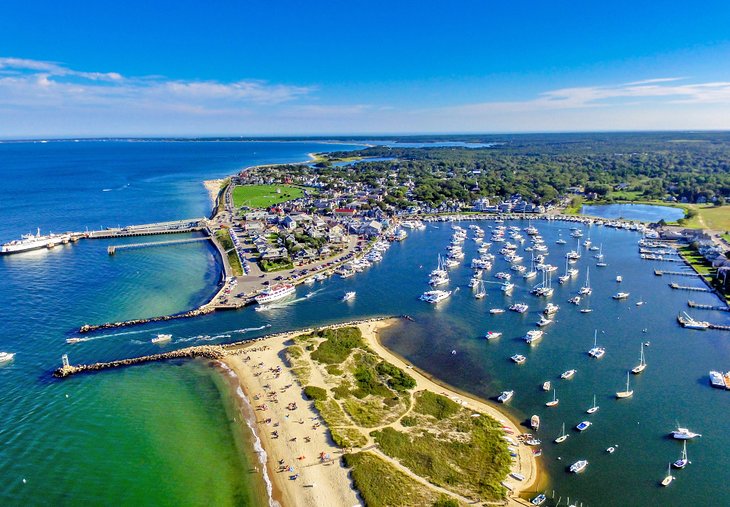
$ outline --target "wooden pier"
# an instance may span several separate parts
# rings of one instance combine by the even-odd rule
[[[152,242],[137,243],[117,245],[110,245],[107,249],[109,255],[114,255],[119,250],[126,250],[153,247],[174,245],[181,244],[205,241],[209,241],[210,237],[200,237],[198,238],[193,238]]]
[[[682,286],[676,283],[669,283],[669,285],[672,289],[683,290],[693,291],[700,292],[713,292],[712,290],[706,287],[700,287]]]
[[[669,275],[676,276],[701,277],[701,275],[693,271],[679,272],[681,271],[667,271],[655,269],[653,273],[657,276]]]
[[[688,300],[687,305],[692,308],[710,310],[715,311],[719,311],[730,312],[730,307],[726,306],[703,304],[697,303],[691,300]]]

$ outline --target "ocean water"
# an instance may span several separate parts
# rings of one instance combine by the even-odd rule
[[[438,252],[444,252],[451,233],[450,224],[432,224],[390,248],[382,262],[355,277],[298,287],[296,297],[269,311],[244,310],[88,335],[89,341],[71,345],[64,342],[80,325],[184,310],[206,300],[219,276],[213,250],[200,243],[106,255],[106,241],[87,241],[46,252],[0,258],[2,321],[1,349],[18,353],[14,362],[0,368],[0,477],[0,505],[22,505],[98,503],[201,505],[260,505],[266,502],[255,461],[244,450],[252,444],[239,429],[234,401],[225,388],[225,377],[201,362],[155,364],[56,381],[49,374],[66,352],[74,363],[114,359],[202,343],[224,343],[275,332],[367,317],[406,314],[415,318],[383,332],[383,342],[414,364],[461,389],[491,399],[507,388],[517,391],[507,410],[520,422],[536,412],[542,416],[543,461],[549,474],[548,492],[579,499],[586,506],[633,505],[730,505],[730,491],[716,483],[724,473],[724,451],[730,444],[724,422],[730,415],[728,393],[709,388],[706,373],[711,369],[730,369],[728,334],[718,331],[697,332],[678,328],[675,318],[689,299],[716,303],[713,295],[670,290],[671,277],[656,277],[652,269],[681,269],[674,265],[639,260],[636,233],[595,227],[585,231],[595,244],[602,244],[608,267],[598,269],[589,253],[579,261],[580,277],[564,286],[557,285],[565,251],[574,245],[555,245],[558,236],[569,237],[569,223],[536,221],[550,250],[549,261],[559,266],[552,300],[562,307],[542,342],[531,349],[519,338],[533,326],[546,302],[528,294],[529,285],[520,280],[512,297],[504,297],[497,284],[488,284],[488,298],[475,300],[466,285],[472,272],[464,266],[451,271],[453,297],[435,307],[418,301]],[[75,214],[72,196],[57,201],[66,211],[42,205],[43,196],[74,185],[74,178],[59,182],[53,168],[37,178],[25,175],[28,193],[0,189],[10,211],[12,231],[25,232],[31,220],[54,230],[78,229],[94,222],[93,209],[126,223],[205,215],[209,203],[199,181],[249,165],[264,150],[275,160],[300,160],[306,152],[343,148],[329,145],[272,143],[211,144],[207,157],[199,145],[157,146],[134,142],[144,156],[125,145],[119,149],[127,158],[158,169],[146,172],[133,163],[116,171],[159,176],[151,183],[130,185],[138,192],[131,201],[105,201],[109,192],[91,193],[86,212]],[[704,435],[687,446],[692,463],[668,489],[657,487],[669,461],[678,459],[681,447],[666,436],[678,422]],[[88,165],[79,153],[48,158],[55,165],[94,167],[121,159],[114,144],[70,144],[55,150],[91,150]],[[631,379],[635,398],[618,403],[612,395],[624,386],[626,370],[637,364],[641,341],[649,341],[646,372]],[[587,266],[591,266],[592,314],[584,315],[566,301],[583,282]],[[179,213],[164,197],[171,180],[180,189],[189,188],[189,201]],[[505,307],[515,300],[531,304],[528,314],[489,315],[489,307]],[[552,380],[558,389],[559,406],[551,411],[543,406],[549,395],[539,390],[543,380]],[[586,357],[596,328],[608,354],[599,362]],[[730,314],[694,310],[691,315],[718,323],[730,323]],[[591,462],[582,476],[569,475],[564,468],[580,457]],[[25,145],[26,154],[11,157],[18,165],[49,145]],[[572,437],[560,447],[551,443],[564,421]],[[173,334],[173,342],[161,348],[148,341],[162,332]],[[18,211],[28,199],[38,206],[32,219]],[[569,368],[579,369],[573,381],[558,381],[558,374]],[[487,330],[501,330],[505,336],[492,343],[482,338]],[[601,410],[591,417],[584,413],[596,393]],[[571,428],[586,418],[595,424],[581,435]],[[609,297],[619,289],[632,293],[629,301],[617,302]],[[516,352],[528,356],[527,364],[517,367],[508,358]],[[476,254],[476,243],[466,241],[467,261]],[[0,171],[9,167],[3,152],[8,145],[0,145]],[[354,301],[341,302],[344,292],[358,291]],[[617,444],[618,452],[607,456],[604,448]],[[168,162],[169,150],[178,150],[175,163]],[[175,167],[180,179],[163,177]],[[491,274],[507,266],[499,259]],[[30,170],[13,169],[16,179]],[[17,236],[2,229],[3,240]],[[154,203],[148,210],[138,199]],[[96,189],[108,186],[80,182]],[[688,277],[680,282],[699,284]],[[647,303],[637,308],[638,297]]]

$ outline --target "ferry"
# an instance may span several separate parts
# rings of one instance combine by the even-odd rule
[[[710,379],[710,383],[712,387],[723,389],[726,389],[727,387],[725,383],[724,376],[722,372],[714,371],[709,372]]]
[[[453,291],[432,290],[423,293],[420,297],[421,300],[429,303],[434,304],[438,303],[446,299],[451,296],[452,292]]]
[[[588,465],[588,461],[586,460],[579,460],[571,465],[569,469],[571,473],[580,473],[584,471]]]
[[[342,301],[349,301],[355,298],[356,296],[356,292],[354,291],[349,291],[351,292],[347,292],[343,297]]]
[[[41,235],[39,228],[36,234],[28,234],[22,235],[20,240],[14,240],[1,245],[0,248],[0,255],[6,255],[24,252],[44,248],[52,248],[58,243],[68,243],[71,239],[70,234],[57,234]]]
[[[0,352],[0,363],[3,363],[11,361],[14,358],[15,354],[13,353],[4,352]]]
[[[500,402],[501,403],[505,403],[512,399],[514,393],[513,389],[509,391],[503,391],[496,400]]]
[[[502,336],[502,334],[501,332],[493,331],[488,331],[485,336],[486,339],[489,340],[496,339]]]
[[[170,334],[158,334],[156,337],[151,339],[151,343],[155,344],[168,342],[172,340],[172,335]]]
[[[278,284],[265,290],[253,299],[259,304],[264,304],[284,298],[295,293],[296,289],[294,285],[290,284]]]

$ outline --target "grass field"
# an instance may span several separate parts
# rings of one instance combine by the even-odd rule
[[[303,190],[298,187],[287,185],[240,185],[235,187],[232,194],[234,206],[239,207],[245,206],[251,208],[267,208],[279,203],[299,198],[303,196]]]
[[[720,206],[690,204],[680,206],[688,210],[695,210],[697,215],[687,219],[682,225],[689,228],[705,228],[720,231],[730,231],[730,205]]]
[[[222,229],[216,232],[216,238],[227,253],[228,261],[234,276],[241,276],[244,272],[237,253],[234,248],[233,242],[227,229]]]

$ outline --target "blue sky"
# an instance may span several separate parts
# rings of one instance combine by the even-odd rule
[[[730,129],[730,2],[665,2],[471,1],[353,1],[349,2],[237,1],[28,1],[4,0],[0,22],[0,138],[23,137],[133,135],[287,135],[618,130]]]

